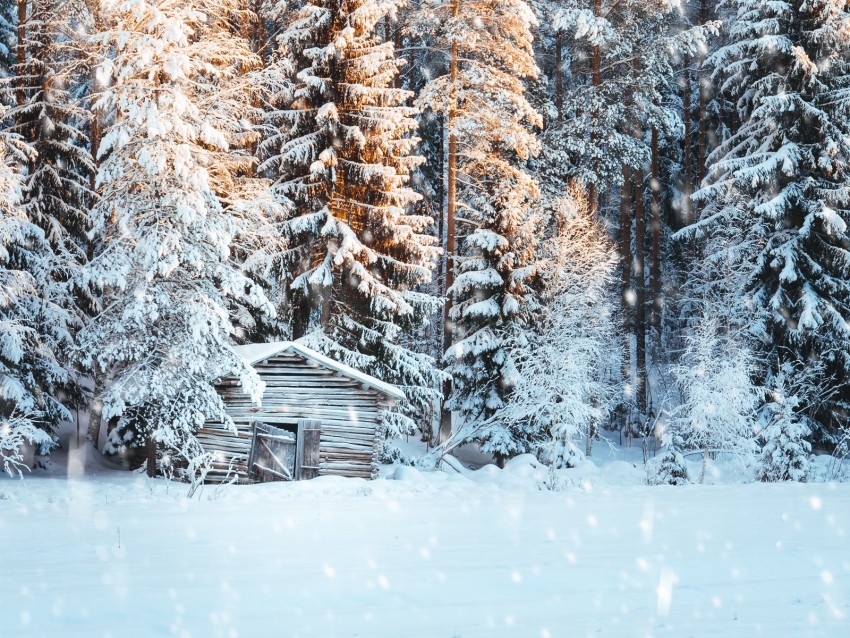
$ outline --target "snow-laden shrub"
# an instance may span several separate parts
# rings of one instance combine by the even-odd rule
[[[683,398],[677,417],[671,424],[672,434],[681,439],[685,450],[703,451],[703,465],[699,482],[704,482],[709,456],[718,453],[731,454],[747,467],[758,451],[755,421],[755,411],[760,389],[752,381],[754,362],[752,354],[746,344],[727,329],[717,317],[709,315],[704,317],[692,335],[688,336],[686,349],[679,364],[672,369]]]
[[[784,397],[778,392],[774,392],[773,400],[764,407],[762,417],[766,424],[763,428],[761,434],[765,444],[758,458],[757,478],[761,481],[769,482],[788,481],[806,481],[811,471],[810,453],[812,448],[807,439],[812,433],[807,424],[794,413],[799,403],[796,397]]]
[[[54,441],[50,434],[37,426],[37,417],[30,414],[23,414],[14,411],[9,417],[0,416],[0,466],[2,470],[12,476],[22,476],[21,470],[27,467],[24,462],[25,458],[23,452],[26,445],[35,446],[39,451],[44,451],[54,445]]]
[[[647,475],[646,479],[647,485],[686,485],[691,482],[689,476],[686,464],[681,453],[674,449],[668,448],[664,453],[652,459],[647,463],[646,470]]]
[[[537,483],[538,489],[542,491],[562,491],[574,485],[573,481],[568,477],[562,475],[554,466],[550,466],[549,469],[541,479]]]
[[[415,466],[415,459],[401,450],[401,448],[391,440],[384,443],[381,453],[381,463],[386,464],[397,464],[407,466]]]
[[[551,467],[558,469],[568,469],[577,467],[580,462],[585,460],[585,456],[582,452],[569,438],[563,439],[555,440],[550,448],[547,460]]]

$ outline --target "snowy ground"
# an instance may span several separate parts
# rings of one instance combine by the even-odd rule
[[[38,472],[21,481],[0,478],[0,636],[227,636],[500,637],[590,636],[751,637],[850,637],[850,484],[692,486],[677,488],[640,486],[641,471],[621,460],[573,471],[574,485],[555,492],[538,490],[534,469],[521,463],[503,471],[490,467],[465,476],[400,470],[397,480],[318,479],[310,482],[206,490],[192,501],[185,498],[185,487],[110,469],[88,449],[59,454],[53,472]]]

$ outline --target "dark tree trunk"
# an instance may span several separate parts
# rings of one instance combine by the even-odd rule
[[[592,45],[592,76],[591,80],[593,88],[601,86],[601,65],[602,55],[601,48],[597,45]],[[589,185],[588,196],[590,210],[594,213],[598,211],[599,201],[598,185],[594,182]],[[592,136],[592,143],[595,145],[598,141],[598,135],[594,132],[598,125],[599,113],[593,113],[594,129]],[[601,17],[601,0],[594,0],[594,16]]]
[[[149,433],[147,439],[147,454],[146,467],[147,475],[152,478],[156,476],[156,443],[152,433]]]
[[[693,191],[692,147],[691,143],[692,133],[691,106],[691,87],[690,58],[686,56],[684,63],[683,117],[684,121],[683,157],[682,197],[682,215],[681,224],[685,226],[692,224],[693,220],[690,197]]]
[[[622,371],[623,383],[634,389],[634,382],[632,372],[631,343],[631,337],[634,327],[634,291],[631,284],[633,258],[632,253],[632,192],[633,188],[631,167],[624,163],[622,168],[623,184],[621,194],[619,228],[619,248],[621,260],[620,282],[623,313],[624,332],[626,336]],[[627,412],[623,416],[627,420],[629,416]]]
[[[699,86],[699,95],[698,118],[699,125],[698,142],[697,175],[697,185],[701,184],[705,177],[707,150],[707,123],[706,110],[708,94],[710,90],[710,82],[708,78],[704,77],[703,68],[704,56],[700,56],[699,70],[698,74]],[[708,20],[708,0],[700,0],[700,10],[699,19],[701,25],[705,25]]]
[[[652,298],[652,303],[650,315],[650,324],[652,328],[655,345],[659,344],[661,325],[661,315],[663,308],[662,286],[661,241],[662,222],[661,217],[661,193],[659,143],[659,135],[657,127],[653,127],[651,140],[652,162],[652,174],[650,184],[651,189],[650,254],[650,290]]]
[[[445,297],[443,325],[444,332],[443,351],[447,350],[454,342],[454,328],[451,321],[452,295],[449,291],[454,281],[454,258],[456,250],[455,241],[457,164],[457,142],[454,128],[457,104],[456,87],[458,72],[458,44],[453,39],[451,47],[450,70],[450,102],[447,119],[448,133],[448,152],[446,178],[447,186],[446,219],[446,231],[447,235],[446,248]],[[452,392],[451,381],[446,381],[444,389],[444,400],[441,416],[440,439],[444,441],[451,435],[451,411],[445,406]],[[453,0],[453,17],[457,18],[459,11],[459,0]]]
[[[645,296],[645,229],[644,206],[645,184],[643,169],[638,169],[634,175],[635,201],[634,276],[635,298],[635,320],[634,324],[636,341],[635,374],[635,392],[636,406],[639,414],[644,416],[646,407],[646,301]]]
[[[89,410],[89,421],[88,425],[87,438],[91,441],[93,446],[97,449],[99,444],[99,435],[102,424],[103,405],[102,404],[102,396],[106,386],[105,374],[96,367],[94,373],[94,381],[93,400]]]
[[[17,106],[22,106],[26,100],[26,81],[23,77],[25,73],[24,67],[26,63],[27,54],[26,39],[26,28],[28,0],[17,0],[17,26],[16,63],[18,67],[17,75],[18,77],[15,83],[17,91],[15,93]]]

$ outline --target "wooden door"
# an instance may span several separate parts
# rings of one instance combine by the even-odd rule
[[[298,480],[306,480],[314,478],[319,475],[319,453],[321,430],[321,421],[306,419],[298,419],[297,450],[295,468],[295,475]]]
[[[265,482],[281,480],[294,480],[298,477],[295,470],[296,448],[296,439],[292,432],[256,421],[253,428],[253,437],[251,450],[249,458],[249,475],[254,479],[260,482]]]

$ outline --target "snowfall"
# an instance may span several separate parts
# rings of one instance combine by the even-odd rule
[[[0,481],[0,636],[105,636],[456,637],[764,637],[850,636],[850,483],[758,484],[740,482],[733,469],[712,466],[706,485],[646,487],[640,448],[598,444],[591,459],[553,478],[530,457],[519,457],[500,470],[491,465],[472,471],[461,466],[430,472],[387,466],[375,481],[326,477],[304,482],[204,488],[189,500],[185,485],[122,470],[65,431],[63,449],[54,454],[52,468]]]

